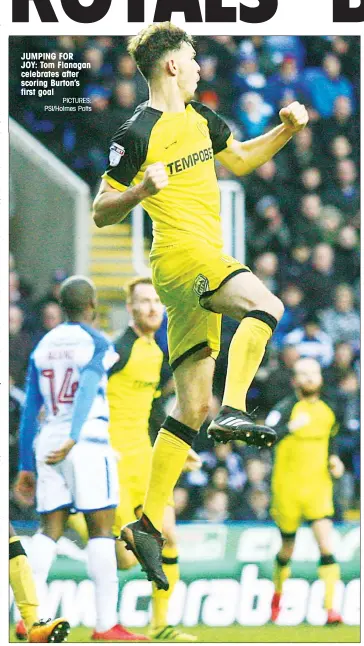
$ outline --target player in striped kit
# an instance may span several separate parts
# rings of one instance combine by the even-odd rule
[[[84,512],[89,532],[88,555],[89,574],[95,585],[96,627],[91,639],[116,641],[147,639],[142,636],[131,634],[117,623],[118,581],[114,539],[112,533],[115,511],[119,497],[116,457],[110,445],[108,428],[109,412],[106,396],[107,372],[119,357],[110,342],[91,326],[96,314],[96,293],[94,285],[85,277],[73,276],[64,282],[61,289],[61,303],[68,320],[44,336],[31,355],[28,372],[26,399],[20,427],[20,471],[17,486],[28,494],[36,491],[37,509],[41,516],[41,530],[33,538],[31,561],[35,578],[41,592],[45,585],[51,565],[56,555],[58,539],[62,536],[71,508]],[[37,418],[42,405],[46,411],[35,443],[36,479],[33,465],[33,443],[38,429]]]

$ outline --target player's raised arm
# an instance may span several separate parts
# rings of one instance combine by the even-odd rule
[[[285,146],[295,133],[301,130],[307,125],[308,119],[308,114],[305,106],[297,102],[295,102],[282,109],[279,113],[282,123],[270,131],[254,139],[243,142],[232,140],[225,149],[216,155],[216,159],[230,171],[239,176],[248,174],[266,162],[270,159]]]

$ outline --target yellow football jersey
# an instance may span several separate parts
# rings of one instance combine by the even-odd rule
[[[332,482],[328,467],[329,447],[330,441],[337,431],[336,415],[332,407],[321,398],[312,402],[305,399],[300,400],[294,395],[280,402],[268,416],[267,421],[282,437],[276,446],[275,452],[272,483],[273,487],[289,482],[289,486],[303,491],[308,489],[312,490],[326,482]],[[287,425],[299,417],[303,419],[303,414],[308,421],[294,431],[289,433]]]
[[[154,249],[190,240],[192,236],[203,240],[214,247],[222,248],[222,234],[220,218],[220,197],[214,162],[214,155],[224,150],[232,139],[229,127],[215,112],[202,104],[193,101],[186,106],[185,111],[176,113],[162,112],[151,107],[146,103],[139,106],[130,120],[124,123],[116,133],[110,146],[109,165],[103,177],[114,187],[122,191],[141,182],[147,166],[157,162],[163,162],[170,180],[168,186],[158,193],[145,199],[142,204],[153,220]]]
[[[150,444],[148,426],[151,409],[160,381],[161,369],[163,361],[163,353],[154,340],[138,336],[130,326],[127,331],[115,341],[115,347],[120,356],[119,360],[112,368],[109,374],[107,393],[110,411],[110,424],[109,428],[111,444],[120,454],[138,451]]]

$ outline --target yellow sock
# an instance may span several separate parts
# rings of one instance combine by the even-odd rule
[[[266,345],[272,335],[272,328],[265,321],[247,315],[241,322],[232,339],[229,350],[228,361],[228,365],[225,388],[222,404],[241,410],[246,411],[246,398],[248,390],[255,376],[264,355]],[[272,325],[275,319],[269,315],[262,312],[268,320],[272,319]]]
[[[169,583],[169,588],[167,591],[159,589],[156,586],[153,582],[152,599],[152,615],[151,626],[152,630],[166,626],[168,622],[167,617],[169,601],[176,584],[180,578],[180,574],[178,562],[178,552],[176,547],[165,547],[162,552],[163,568]]]
[[[67,521],[67,525],[77,533],[80,537],[82,541],[85,545],[88,543],[89,537],[88,529],[84,515],[80,512],[69,515]]]
[[[34,580],[29,562],[21,543],[19,537],[15,536],[9,539],[9,562],[10,584],[14,594],[15,601],[28,632],[34,623],[38,622],[38,602]]]
[[[179,477],[187,457],[190,445],[169,431],[162,428],[159,432],[153,448],[152,461],[150,476],[143,508],[145,514],[157,530],[161,532],[163,521],[164,513],[168,500]],[[180,424],[175,419],[173,423]]]
[[[324,581],[325,586],[325,590],[324,605],[325,609],[330,610],[333,608],[333,601],[335,589],[336,582],[340,579],[340,566],[336,563],[332,563],[327,565],[320,565],[318,568],[318,574],[320,579]]]
[[[291,567],[287,564],[282,566],[276,559],[274,563],[273,574],[273,581],[276,593],[282,594],[284,582],[289,578],[291,573]]]

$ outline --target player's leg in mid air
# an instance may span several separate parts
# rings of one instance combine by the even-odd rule
[[[328,518],[323,518],[312,522],[312,529],[319,547],[321,557],[318,569],[318,576],[324,582],[325,588],[324,606],[327,611],[327,625],[336,625],[342,623],[342,617],[337,611],[333,609],[333,602],[336,583],[340,580],[340,568],[333,555],[332,540],[332,521]]]
[[[150,578],[161,588],[168,589],[168,582],[163,572],[161,556],[163,541],[161,534],[164,510],[185,462],[190,447],[207,415],[211,398],[214,367],[220,344],[220,314],[225,313],[242,321],[234,337],[231,348],[225,399],[221,413],[210,428],[215,439],[222,441],[238,439],[260,446],[271,446],[276,438],[276,433],[268,427],[256,425],[246,413],[246,393],[263,357],[266,344],[283,312],[283,306],[248,269],[229,256],[224,258],[207,247],[205,260],[201,261],[201,250],[192,249],[185,253],[188,265],[184,266],[184,257],[155,259],[153,273],[155,284],[159,286],[161,299],[168,311],[168,336],[171,361],[175,379],[177,400],[175,407],[165,421],[154,445],[151,472],[141,520],[122,528],[121,537],[135,554]],[[200,294],[201,283],[216,288]],[[190,265],[196,259],[193,272]]]
[[[123,527],[120,537],[135,554],[150,579],[155,581],[159,588],[168,590],[169,584],[162,567],[162,555],[163,539],[161,534],[165,509],[184,465],[190,448],[196,435],[207,415],[212,393],[212,384],[215,362],[211,356],[206,356],[205,349],[188,356],[174,371],[177,397],[177,402],[174,408],[163,424],[153,448],[151,471],[141,519]]]
[[[173,506],[167,505],[164,516],[163,523],[163,534],[166,540],[162,552],[162,566],[169,583],[169,590],[158,589],[155,583],[153,583],[152,598],[152,616],[149,634],[152,639],[160,641],[189,642],[195,642],[197,639],[194,635],[183,632],[177,628],[168,624],[168,619],[167,621],[169,602],[175,587],[180,578],[180,574],[178,560],[178,547],[177,543],[175,513]]]
[[[70,630],[70,626],[67,620],[63,618],[58,618],[54,620],[43,621],[39,621],[38,612],[38,600],[32,571],[24,549],[19,538],[15,533],[10,524],[9,533],[9,561],[10,584],[12,588],[17,606],[21,615],[24,628],[20,633],[20,638],[25,640],[28,636],[28,642],[45,643],[51,641],[58,643],[65,641]]]
[[[202,296],[200,300],[202,306],[211,311],[227,315],[241,322],[233,337],[230,345],[225,389],[221,410],[209,428],[209,435],[218,441],[225,441],[240,439],[259,446],[273,444],[276,438],[275,432],[268,427],[255,424],[251,416],[247,414],[246,399],[247,393],[263,358],[266,346],[283,314],[284,308],[282,302],[268,290],[262,282],[249,271],[243,271],[232,277],[210,295]]]
[[[296,532],[289,533],[281,531],[282,545],[275,559],[273,569],[273,574],[274,592],[271,604],[271,619],[274,623],[278,619],[281,603],[284,582],[290,577],[291,571],[289,564],[294,550]]]

